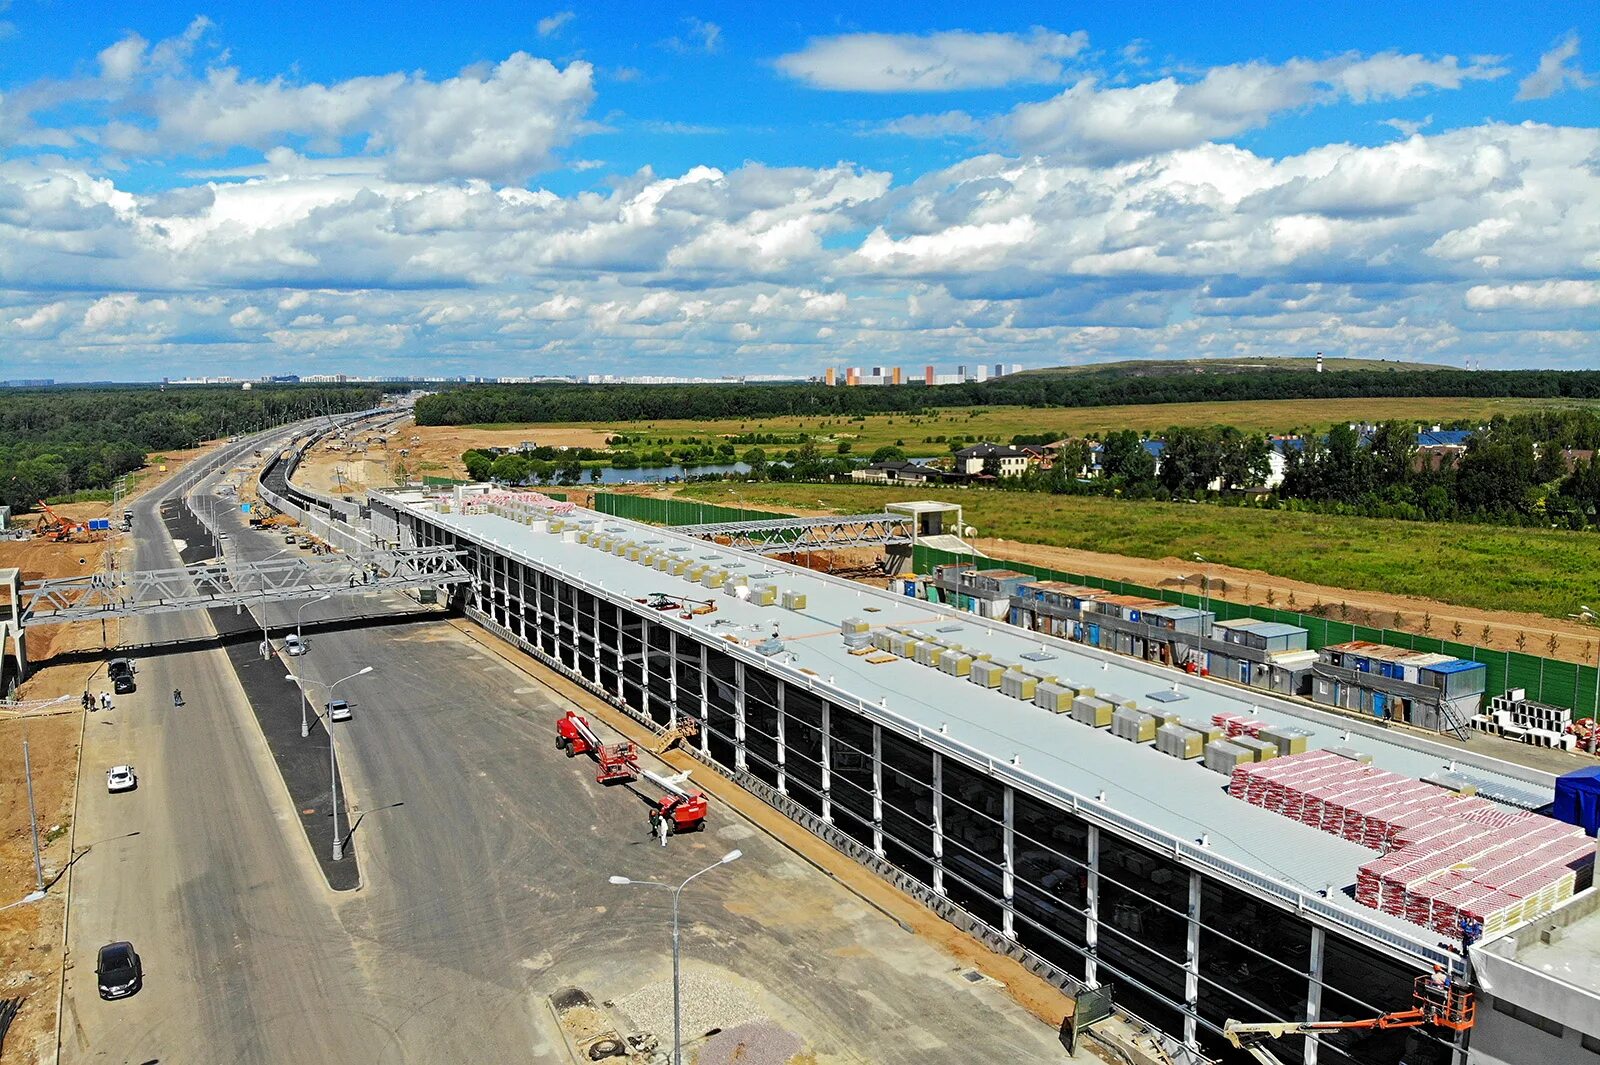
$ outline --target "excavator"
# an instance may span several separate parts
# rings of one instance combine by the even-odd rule
[[[1267,1044],[1271,1041],[1285,1036],[1308,1035],[1337,1031],[1410,1029],[1432,1026],[1452,1032],[1469,1030],[1475,1023],[1475,1004],[1472,992],[1454,987],[1436,965],[1434,975],[1415,978],[1412,1008],[1376,1017],[1346,1021],[1250,1023],[1228,1020],[1224,1026],[1224,1036],[1231,1045],[1247,1052],[1261,1065],[1282,1065],[1281,1059],[1272,1053]]]
[[[105,539],[95,535],[88,524],[63,517],[42,500],[37,503],[43,516],[37,526],[37,534],[50,542],[63,542],[76,541],[80,535],[90,540]]]

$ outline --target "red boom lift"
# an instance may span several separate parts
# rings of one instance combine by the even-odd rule
[[[1286,1035],[1297,1035],[1346,1030],[1382,1030],[1415,1028],[1430,1025],[1456,1032],[1468,1030],[1475,1024],[1475,1004],[1472,992],[1441,981],[1436,966],[1436,977],[1417,977],[1414,983],[1414,1006],[1406,1010],[1389,1013],[1378,1017],[1347,1021],[1292,1022],[1282,1023],[1244,1023],[1229,1019],[1224,1026],[1225,1039],[1235,1047],[1245,1050],[1264,1065],[1282,1065],[1265,1044]]]
[[[685,772],[668,777],[644,769],[643,775],[665,792],[651,811],[649,817],[653,835],[658,823],[664,819],[669,834],[695,831],[703,827],[708,810],[708,802],[702,792],[685,786],[689,774]]]
[[[664,793],[650,809],[651,834],[658,832],[658,826],[664,819],[669,834],[695,831],[703,826],[708,810],[708,801],[701,791],[685,786],[688,772],[665,776],[639,768],[637,749],[633,743],[625,740],[603,743],[583,716],[568,710],[556,723],[557,732],[556,745],[570,757],[592,753],[598,764],[596,781],[603,784],[634,781],[642,775]]]
[[[569,758],[582,754],[593,754],[598,765],[596,781],[603,784],[636,780],[639,773],[636,748],[632,742],[621,740],[608,744],[600,741],[584,717],[569,710],[557,723],[557,747],[564,750]]]

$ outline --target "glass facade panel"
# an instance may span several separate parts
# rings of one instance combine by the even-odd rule
[[[745,742],[748,770],[759,779],[775,787],[778,781],[778,681],[760,668],[747,667],[744,674],[745,688]]]
[[[674,668],[671,646],[672,633],[666,626],[658,622],[647,622],[647,648],[648,674],[646,680],[646,701],[644,705],[651,719],[658,725],[665,726],[671,721],[672,681]]]
[[[1086,917],[1088,878],[1087,825],[1079,818],[1022,792],[1014,792],[1014,891],[1015,929],[1019,941],[1063,970],[1081,979],[1085,974]]]
[[[1228,1019],[1259,1021],[1299,1021],[1305,1019],[1309,981],[1311,925],[1263,901],[1208,879],[1202,885],[1198,1012],[1201,1019],[1219,1030]],[[1288,1065],[1302,1061],[1304,1039],[1286,1037],[1273,1044],[1273,1052]],[[1202,1041],[1212,1049],[1219,1049],[1215,1030],[1202,1030]]]
[[[674,658],[677,682],[677,705],[680,718],[685,716],[701,719],[704,713],[702,645],[692,638],[680,633],[676,637]]]
[[[1098,957],[1123,978],[1101,972],[1101,982],[1117,981],[1116,998],[1134,1012],[1169,1032],[1182,1032],[1185,977],[1182,966],[1187,950],[1188,871],[1170,860],[1104,832],[1100,835]]]
[[[945,757],[942,776],[943,789],[944,885],[946,894],[993,927],[1001,927],[1002,869],[1004,852],[1004,788],[995,781]]]
[[[833,703],[830,707],[830,772],[833,821],[848,835],[869,847],[874,846],[873,815],[873,728],[856,713]]]
[[[881,779],[885,855],[895,865],[925,884],[933,885],[933,827],[934,821],[933,756],[931,751],[887,729],[879,729],[882,760]]]
[[[785,736],[787,791],[791,798],[808,810],[819,815],[823,812],[822,789],[822,727],[823,701],[799,685],[785,684],[783,695],[783,708],[785,716]]]
[[[643,619],[631,611],[623,610],[621,620],[623,699],[629,706],[639,710],[644,710],[644,674],[645,662]]]
[[[708,646],[705,650],[706,662],[707,703],[704,723],[707,731],[710,756],[717,762],[728,767],[735,766],[736,686],[736,664],[730,655]]]
[[[1330,933],[1325,942],[1320,1020],[1347,1020],[1369,1018],[1411,1006],[1414,976],[1420,973]],[[1431,1065],[1450,1060],[1445,1045],[1426,1030],[1353,1031],[1323,1036],[1319,1053],[1319,1065]]]

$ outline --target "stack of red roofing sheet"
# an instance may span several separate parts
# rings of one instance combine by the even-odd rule
[[[1578,828],[1400,775],[1321,750],[1236,767],[1228,787],[1234,797],[1383,853],[1358,869],[1355,890],[1357,902],[1447,935],[1458,935],[1465,923],[1487,933],[1538,916],[1572,895],[1579,878],[1588,881],[1596,847]],[[1252,724],[1239,715],[1219,714],[1212,720],[1235,736]]]

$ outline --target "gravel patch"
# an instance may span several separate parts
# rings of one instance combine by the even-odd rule
[[[727,981],[691,970],[682,976],[683,1036],[685,1042],[699,1037],[712,1028],[731,1029],[757,1021],[766,1021],[766,1015],[747,991]],[[672,983],[670,977],[614,1000],[616,1008],[632,1022],[633,1030],[651,1032],[657,1035],[663,1045],[670,1045],[673,1031],[673,1004]]]
[[[804,1050],[804,1044],[799,1037],[770,1021],[757,1021],[726,1030],[706,1041],[696,1054],[694,1060],[695,1065],[785,1065]]]

